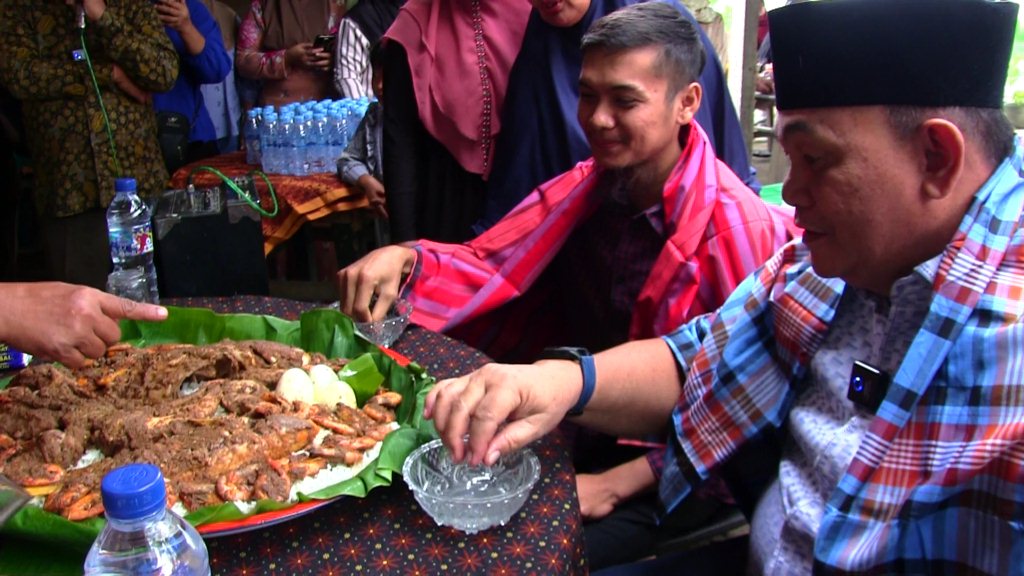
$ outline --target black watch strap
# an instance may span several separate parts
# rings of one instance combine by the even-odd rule
[[[541,353],[538,359],[555,359],[570,360],[579,363],[582,357],[591,355],[588,349],[581,347],[547,347]]]

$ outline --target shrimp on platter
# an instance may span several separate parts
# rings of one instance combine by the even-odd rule
[[[76,522],[103,514],[100,485],[103,475],[119,465],[146,461],[160,466],[165,478],[169,504],[189,512],[203,507],[265,499],[281,502],[296,501],[296,490],[315,491],[345,478],[343,467],[355,471],[375,456],[387,434],[397,427],[395,411],[402,401],[401,394],[381,388],[358,409],[340,403],[332,406],[287,400],[276,392],[276,383],[285,370],[325,364],[336,370],[347,362],[279,343],[256,341],[224,341],[208,345],[162,344],[140,348],[121,343],[110,347],[105,355],[74,371],[58,364],[35,364],[18,372],[0,393],[0,471],[38,496],[37,502],[46,510]]]

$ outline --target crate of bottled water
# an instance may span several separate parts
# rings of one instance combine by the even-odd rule
[[[365,97],[357,99],[324,100],[293,103],[277,107],[267,106],[248,112],[246,128],[247,162],[261,165],[264,172],[299,176],[313,174],[335,172],[337,161],[354,135],[371,101]]]

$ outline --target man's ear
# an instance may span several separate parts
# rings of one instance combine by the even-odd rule
[[[676,119],[680,126],[687,125],[692,121],[700,106],[702,98],[702,88],[700,84],[696,82],[692,82],[677,93],[675,100],[677,107]]]
[[[918,131],[918,137],[923,155],[923,170],[922,192],[931,199],[941,199],[953,192],[964,171],[966,148],[962,132],[957,126],[947,120],[939,118],[933,118],[923,122]]]

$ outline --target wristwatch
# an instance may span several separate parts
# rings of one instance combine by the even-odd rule
[[[596,369],[593,357],[586,348],[578,347],[550,347],[544,349],[538,359],[557,359],[574,361],[580,365],[583,378],[583,386],[579,398],[574,406],[567,412],[567,416],[578,416],[582,414],[585,407],[594,393],[596,382]]]

